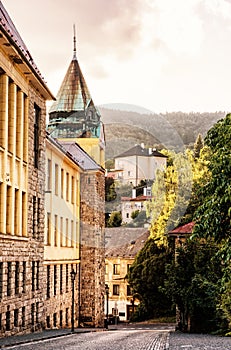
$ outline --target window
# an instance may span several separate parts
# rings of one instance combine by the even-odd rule
[[[75,202],[75,179],[73,175],[71,178],[71,203],[74,204]]]
[[[22,292],[25,293],[26,291],[26,261],[23,261],[23,265],[22,280]]]
[[[60,315],[59,319],[60,323],[60,327],[62,328],[63,322],[63,312],[64,311],[60,310]]]
[[[105,274],[108,274],[108,264],[105,264]]]
[[[66,201],[69,201],[69,173],[66,173]]]
[[[15,294],[18,294],[19,292],[19,262],[16,262],[15,265]]]
[[[64,238],[63,229],[63,217],[60,217],[60,246],[65,246]]]
[[[127,273],[128,273],[131,266],[131,264],[127,264]]]
[[[22,309],[22,327],[25,327],[25,306],[23,306]]]
[[[38,168],[39,162],[39,143],[40,125],[40,120],[41,112],[40,108],[36,105],[34,105],[34,164],[35,168]]]
[[[52,184],[52,164],[50,159],[48,159],[47,162],[47,190],[50,191],[51,191],[52,187],[51,188]]]
[[[60,294],[62,294],[63,290],[63,285],[62,287],[63,281],[63,266],[61,263],[60,268]]]
[[[54,313],[53,316],[53,326],[56,327],[57,325],[57,313]]]
[[[113,285],[113,295],[117,295],[118,297],[119,293],[119,285]]]
[[[132,290],[130,286],[131,285],[127,285],[127,296],[131,296],[132,294]]]
[[[69,310],[69,308],[66,308],[66,312],[65,319],[66,326],[68,326]]]
[[[35,261],[32,261],[32,291],[35,291]]]
[[[38,325],[39,321],[39,302],[36,302],[36,322]]]
[[[51,245],[51,214],[49,213],[47,213],[47,228],[46,241],[47,245]]]
[[[58,192],[59,181],[59,168],[58,164],[55,164],[55,195],[59,196],[58,195],[59,190]]]
[[[37,212],[38,214],[37,205],[37,197],[35,196],[33,196],[33,236],[35,239],[37,232],[37,226],[38,228],[37,221]]]
[[[9,331],[10,329],[10,313],[9,309],[6,313],[6,331]]]
[[[69,288],[67,287],[69,287],[68,283],[69,281],[69,277],[68,279],[69,275],[68,276],[69,272],[69,266],[70,265],[66,264],[66,292],[68,292]]]
[[[129,218],[129,213],[126,213],[126,218]]]
[[[11,294],[11,285],[12,269],[12,264],[13,263],[9,262],[7,264],[7,296],[10,296]]]
[[[36,288],[38,291],[39,287],[39,276],[40,278],[39,273],[39,261],[37,261],[37,265],[36,278]]]
[[[58,294],[57,293],[57,265],[54,265],[54,295]]]
[[[50,316],[47,316],[46,318],[46,322],[47,328],[50,328]]]
[[[3,262],[0,262],[0,299],[2,298],[3,292]]]
[[[69,242],[68,237],[69,239],[68,234],[69,236],[68,227],[68,219],[66,219],[66,245],[67,247]]]
[[[115,275],[119,275],[120,273],[120,264],[113,264],[113,274]]]
[[[61,169],[61,198],[63,198],[64,190],[64,169]]]
[[[50,265],[47,265],[47,298],[50,298]]]
[[[35,303],[31,304],[31,323],[33,327],[35,323],[35,317],[34,319],[35,313],[35,304],[33,304]]]
[[[14,327],[18,327],[18,319],[19,311],[20,310],[16,309],[14,311]]]
[[[56,214],[54,217],[54,246],[57,246],[58,244],[58,217]]]

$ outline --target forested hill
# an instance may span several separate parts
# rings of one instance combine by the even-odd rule
[[[144,114],[133,112],[109,109],[99,107],[104,125],[105,125],[106,145],[106,159],[110,159],[139,143],[144,143],[145,146],[156,147],[157,149],[166,148],[181,150],[185,147],[192,147],[199,133],[204,137],[209,129],[219,120],[225,117],[226,112],[202,113],[193,112],[189,113],[177,112],[162,114]]]

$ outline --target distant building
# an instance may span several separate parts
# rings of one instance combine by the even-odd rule
[[[143,194],[138,196],[136,196],[136,189],[132,189],[132,197],[121,197],[121,208],[122,222],[127,224],[133,221],[132,214],[136,211],[146,211],[145,204],[145,202],[150,201],[152,198],[151,192],[151,188],[145,188],[147,187],[143,188]]]
[[[120,177],[118,180],[125,184],[128,183],[132,183],[134,187],[139,184],[141,180],[155,180],[155,174],[157,169],[165,170],[167,157],[155,149],[151,148],[145,148],[143,144],[140,145],[137,145],[125,152],[115,157],[115,168]]]
[[[6,336],[40,330],[44,327],[44,292],[46,288],[43,263],[44,253],[44,213],[45,169],[46,101],[54,98],[47,87],[27,48],[2,4],[0,1],[0,336]]]
[[[134,298],[132,291],[127,281],[126,276],[130,267],[134,261],[136,255],[143,247],[149,236],[149,231],[143,228],[132,228],[120,227],[118,228],[107,228],[105,237],[106,241],[105,261],[106,265],[105,283],[109,286],[109,290],[108,311],[109,315],[118,316],[121,321],[128,321],[135,310],[138,304],[138,300]],[[105,313],[106,315],[107,306],[105,303]]]

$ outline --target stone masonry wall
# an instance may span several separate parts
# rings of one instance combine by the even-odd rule
[[[81,284],[80,299],[81,297],[80,307],[81,319],[82,323],[97,327],[103,327],[104,321],[104,301],[105,279],[104,241],[105,222],[104,213],[104,199],[105,183],[104,172],[99,172],[83,174],[81,180]]]

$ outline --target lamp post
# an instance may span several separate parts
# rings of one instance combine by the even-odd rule
[[[109,287],[106,283],[105,285],[106,299],[106,328],[108,328],[108,305],[109,299],[108,301],[109,297]]]
[[[74,332],[74,286],[75,278],[77,273],[76,273],[73,268],[71,272],[70,271],[71,276],[72,286],[72,305],[71,320],[71,331]]]

